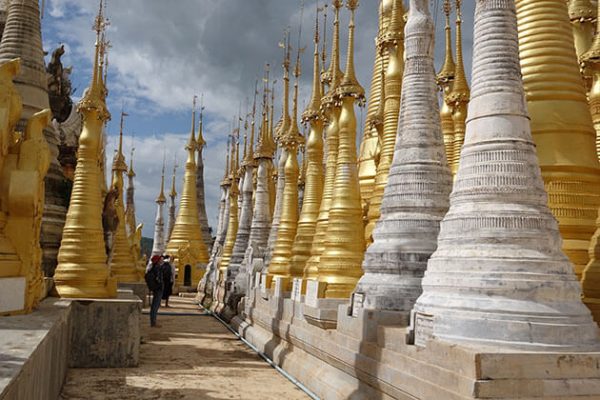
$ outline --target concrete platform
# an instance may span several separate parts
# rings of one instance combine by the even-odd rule
[[[337,329],[325,329],[312,325],[302,316],[306,314],[306,305],[286,298],[281,302],[266,301],[255,294],[253,307],[246,307],[248,314],[246,319],[234,318],[231,323],[238,332],[280,366],[323,399],[339,399],[464,400],[485,399],[508,400],[596,400],[600,399],[600,350],[575,353],[543,352],[535,353],[489,347],[450,344],[437,339],[428,341],[426,347],[407,344],[406,318],[395,314],[377,315],[364,311],[354,316],[339,311]]]

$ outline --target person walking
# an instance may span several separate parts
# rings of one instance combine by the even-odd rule
[[[152,299],[150,311],[150,327],[161,327],[157,323],[157,315],[161,304],[161,300],[163,296],[164,284],[163,275],[162,256],[158,255],[153,255],[151,261],[147,267],[145,275],[145,280],[148,287],[152,294]]]
[[[164,262],[162,266],[164,287],[162,295],[162,299],[165,300],[165,307],[169,307],[169,298],[173,292],[173,287],[175,275],[174,272],[174,268],[170,262],[170,256],[165,254],[164,258]]]

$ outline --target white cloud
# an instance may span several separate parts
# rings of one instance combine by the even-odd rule
[[[295,48],[300,0],[120,0],[108,0],[108,12],[111,22],[108,34],[112,47],[110,52],[109,106],[116,117],[122,105],[138,117],[159,116],[164,121],[177,120],[182,111],[189,110],[191,95],[203,92],[208,113],[205,135],[209,144],[205,170],[207,205],[210,222],[214,227],[225,154],[225,142],[231,116],[237,112],[239,101],[251,96],[255,78],[261,74],[265,62],[273,64],[272,76],[280,76],[281,51],[278,46],[284,27],[291,26]],[[53,48],[56,42],[64,42],[68,48],[63,63],[75,66],[73,77],[79,95],[89,81],[91,60],[93,55],[94,33],[91,29],[99,0],[49,0],[43,23],[48,36],[44,38],[45,49]],[[136,135],[136,194],[138,218],[145,222],[144,236],[152,236],[155,208],[154,199],[158,193],[163,148],[167,151],[168,170],[175,152],[183,164],[186,133],[186,126],[170,126],[165,132]],[[356,67],[359,80],[368,91],[375,52],[373,42],[377,27],[377,0],[362,1],[357,13],[356,48]],[[302,58],[301,105],[309,95],[312,72],[312,31],[314,23],[314,4],[307,2],[303,22],[304,29],[302,45],[308,47]],[[474,3],[466,1],[464,14],[465,38],[464,45],[468,76],[470,71]],[[346,46],[348,12],[344,9],[342,13],[341,45],[344,55]],[[440,64],[443,57],[443,42],[439,39],[436,47],[436,64]],[[436,27],[438,39],[443,38],[443,16],[439,12]],[[116,141],[113,133],[107,153],[111,158]],[[331,11],[327,36],[331,39]],[[281,81],[280,77],[276,95],[281,96]],[[180,189],[182,167],[177,180]],[[128,147],[131,140],[124,140]],[[440,7],[441,0],[434,2]]]

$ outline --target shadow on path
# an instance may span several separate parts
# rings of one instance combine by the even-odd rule
[[[267,400],[286,399],[308,399],[306,395],[262,360],[259,356],[249,349],[214,318],[203,316],[198,311],[198,315],[175,316],[171,315],[160,315],[158,319],[161,328],[149,328],[148,316],[142,315],[142,339],[139,368],[126,369],[70,369],[60,399],[65,400],[95,400],[200,399],[213,400],[236,399],[263,399]],[[190,310],[188,299],[173,298],[169,303],[173,306],[169,311],[185,310],[187,314]]]

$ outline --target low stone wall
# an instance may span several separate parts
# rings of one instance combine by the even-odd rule
[[[138,366],[139,360],[141,301],[130,292],[120,293],[118,299],[104,300],[66,299],[48,298],[43,301],[37,310],[30,314],[6,317],[0,317],[0,400],[56,400],[59,395],[69,367],[76,368],[105,367],[129,367]]]
[[[54,298],[48,298],[42,302],[38,309],[33,314],[0,318],[0,399],[12,400],[21,399],[54,400],[58,398],[67,372],[70,341],[71,311],[70,302]]]
[[[491,399],[553,399],[591,400],[600,398],[600,349],[592,349],[588,352],[568,353],[507,351],[499,348],[451,344],[435,339],[428,342],[426,347],[406,344],[407,328],[402,326],[384,325],[373,326],[372,321],[376,316],[369,312],[360,312],[356,317],[345,315],[341,306],[336,329],[323,329],[308,323],[304,317],[303,301],[274,297],[272,291],[265,300],[256,289],[247,299],[246,316],[236,316],[231,323],[240,334],[323,400],[361,399],[442,400]]]

